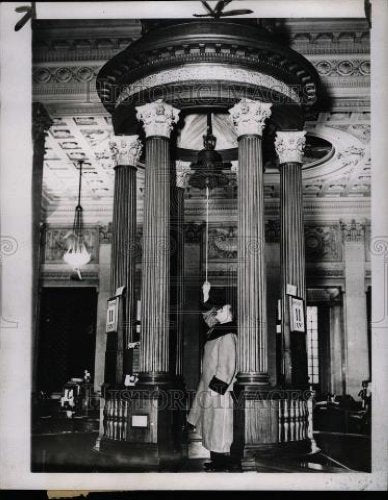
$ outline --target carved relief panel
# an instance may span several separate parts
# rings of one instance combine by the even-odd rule
[[[48,226],[45,231],[44,244],[45,243],[43,261],[47,264],[65,264],[63,260],[63,256],[68,247],[68,239],[72,234],[72,226],[56,227],[52,227]],[[83,230],[84,241],[88,251],[91,255],[90,264],[97,264],[98,262],[99,236],[98,227],[85,227]]]
[[[341,229],[339,223],[337,224],[321,224],[305,225],[305,245],[306,261],[315,262],[342,262],[342,246]]]

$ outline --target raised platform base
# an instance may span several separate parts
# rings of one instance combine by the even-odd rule
[[[236,385],[235,394],[234,417],[234,442],[231,451],[236,457],[240,457],[243,470],[255,470],[255,457],[259,455],[264,456],[284,454],[295,454],[299,455],[311,452],[311,421],[312,413],[310,408],[311,400],[309,391],[286,389],[255,384],[245,384],[241,383]]]
[[[109,389],[104,392],[105,406],[103,412],[103,429],[100,436],[99,445],[94,448],[104,453],[111,453],[124,458],[131,465],[143,468],[153,468],[177,462],[187,457],[187,441],[185,421],[185,393],[182,388],[172,387],[168,383],[157,385],[151,384],[122,389]]]

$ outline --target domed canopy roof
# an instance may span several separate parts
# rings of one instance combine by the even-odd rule
[[[319,78],[313,66],[301,55],[289,48],[279,44],[269,32],[259,26],[248,23],[213,20],[178,20],[172,24],[162,25],[148,31],[145,35],[109,61],[100,71],[97,78],[97,90],[103,104],[113,117],[114,124],[118,125],[128,113],[129,109],[160,98],[181,109],[215,108],[227,109],[244,96],[283,106],[291,106],[300,110],[316,103],[319,84]]]

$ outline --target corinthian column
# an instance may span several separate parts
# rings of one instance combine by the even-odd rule
[[[307,385],[307,367],[306,334],[299,332],[292,335],[290,329],[290,319],[288,303],[287,285],[292,285],[294,289],[294,294],[301,298],[306,300],[305,273],[305,260],[304,237],[302,179],[302,161],[306,131],[279,131],[276,136],[275,145],[276,151],[279,157],[280,169],[280,198],[281,244],[282,327],[283,345],[282,351],[283,363],[283,382],[287,386],[302,387]]]
[[[271,104],[247,99],[243,99],[229,111],[238,136],[238,289],[238,327],[239,331],[238,340],[238,382],[246,385],[267,384],[268,380],[266,298],[266,283],[264,243],[265,239],[264,214],[263,166],[262,157],[262,135],[266,120],[270,115]]]
[[[177,122],[179,111],[161,100],[137,107],[137,118],[143,122],[146,138],[146,158],[144,204],[143,250],[142,275],[141,316],[140,368],[143,383],[160,381],[169,373],[169,349],[170,259],[170,149],[169,140],[173,124]]]
[[[124,317],[117,336],[116,342],[108,342],[108,348],[114,351],[110,354],[115,358],[110,361],[115,367],[115,375],[109,374],[114,377],[116,383],[121,384],[126,373],[130,372],[129,360],[125,361],[125,356],[127,345],[133,338],[133,327],[136,316],[135,305],[135,262],[136,230],[136,166],[141,154],[142,146],[137,135],[132,136],[114,136],[109,143],[109,147],[115,166],[115,180],[113,210],[112,234],[111,269],[111,290],[113,295],[118,287],[124,286],[126,291],[124,297]]]

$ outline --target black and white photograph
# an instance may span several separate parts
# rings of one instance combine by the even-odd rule
[[[1,466],[11,474],[2,483],[19,487],[15,466],[20,466],[19,482],[48,489],[89,488],[153,489],[163,481],[166,489],[205,489],[211,481],[221,489],[315,489],[385,489],[387,464],[386,367],[388,312],[388,230],[386,226],[386,121],[374,124],[386,105],[385,89],[372,81],[385,82],[388,66],[375,47],[385,48],[373,29],[382,29],[381,15],[388,12],[386,0],[337,2],[277,0],[227,1],[3,3],[2,21],[9,33],[2,36],[1,156],[1,328],[2,348],[0,434],[5,446]]]

